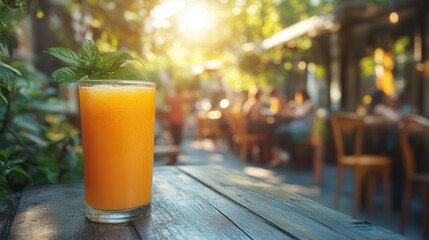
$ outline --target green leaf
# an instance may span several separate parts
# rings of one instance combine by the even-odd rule
[[[96,59],[99,54],[99,51],[94,42],[88,39],[85,39],[85,40],[80,51],[80,58],[84,59],[87,63],[88,61],[92,63],[95,62]]]
[[[0,92],[0,99],[1,99],[5,102],[3,103],[8,103],[9,102],[6,96],[2,95],[4,94]]]
[[[0,196],[0,204],[3,205],[7,206],[8,208],[12,208],[13,204],[13,201],[6,196]]]
[[[81,65],[79,61],[79,57],[75,52],[70,49],[61,47],[52,47],[45,51],[47,53],[57,58],[66,63],[72,65],[70,66],[78,67]]]
[[[31,144],[33,144],[38,147],[42,148],[47,146],[48,142],[40,136],[27,132],[22,132],[24,133],[20,133],[20,135],[24,141],[25,139],[26,143],[27,141],[31,141]]]
[[[1,61],[0,60],[0,65],[1,67],[10,71],[14,73],[18,76],[22,76],[21,75],[20,71],[5,63]]]
[[[81,79],[87,75],[85,72],[77,68],[71,67],[65,67],[55,70],[52,74],[52,78],[53,76],[54,81],[62,83],[70,83],[75,82]]]
[[[13,168],[13,170],[12,171],[19,174],[19,175],[23,176],[32,182],[33,180],[32,178],[24,169],[20,168],[16,167],[18,168]]]
[[[16,80],[17,76],[12,72],[6,69],[0,67],[0,87],[1,87],[5,88],[8,92],[15,93],[16,89]]]
[[[3,30],[7,28],[7,26],[5,20],[5,14],[4,12],[0,12],[0,34],[3,34]]]
[[[0,156],[5,160],[7,160],[12,154],[15,150],[15,146],[9,146],[11,147],[7,147],[6,149],[1,149],[0,152]]]
[[[22,74],[16,69],[5,63],[1,61],[0,62],[0,98],[7,103],[9,102],[10,98],[10,94],[14,94],[16,90],[16,78]]]
[[[122,51],[116,51],[114,52],[107,52],[101,53],[99,60],[98,62],[97,60],[96,68],[99,69],[110,69],[114,71],[114,70],[118,68],[123,64],[128,61],[136,60],[138,59],[129,54]]]
[[[9,55],[9,56],[11,59],[14,52],[15,47],[16,47],[13,41],[12,42],[9,38],[5,40],[5,44],[7,48]]]
[[[19,165],[25,163],[25,160],[23,159],[15,159],[17,160],[12,160],[8,161],[9,166],[14,166]]]
[[[7,168],[2,169],[1,174],[1,176],[6,176],[13,170],[8,166],[5,167]]]
[[[11,91],[6,88],[6,87],[2,85],[1,80],[0,81],[0,100],[1,98],[4,102],[4,103],[8,104],[10,102],[11,96]]]
[[[57,171],[55,170],[59,167],[58,166],[57,160],[52,157],[46,156],[42,156],[44,157],[39,157],[37,158],[37,162],[47,170],[52,171]]]

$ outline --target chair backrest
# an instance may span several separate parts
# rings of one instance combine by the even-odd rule
[[[429,132],[429,119],[415,114],[411,114],[406,116],[402,118],[398,124],[399,134],[399,140],[401,148],[402,154],[402,158],[404,166],[405,174],[406,178],[410,179],[412,175],[416,172],[416,162],[415,155],[413,149],[413,143],[414,145],[422,143],[418,141],[424,141],[423,136],[427,136]]]
[[[332,116],[331,119],[335,148],[337,156],[337,161],[341,162],[344,156],[351,155],[345,151],[347,146],[346,139],[350,139],[353,144],[354,142],[353,154],[358,155],[362,154],[362,145],[364,129],[364,122],[362,117],[353,112],[340,112],[342,113],[337,113]]]

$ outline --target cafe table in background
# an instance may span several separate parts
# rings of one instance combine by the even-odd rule
[[[373,224],[339,212],[274,186],[259,182],[245,175],[215,165],[203,166],[176,166],[156,167],[154,171],[153,194],[150,216],[133,222],[118,224],[103,224],[92,222],[85,218],[84,188],[82,184],[62,185],[49,185],[28,188],[15,196],[15,206],[7,213],[1,215],[1,239],[404,239],[403,236]]]

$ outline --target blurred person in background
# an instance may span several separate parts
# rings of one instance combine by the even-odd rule
[[[383,117],[389,122],[395,123],[401,118],[402,112],[402,105],[399,98],[396,94],[389,96],[385,94],[383,90],[376,90],[371,97],[371,103],[368,110],[368,114],[374,116],[378,116]]]
[[[270,111],[273,113],[277,113],[281,111],[285,108],[287,107],[287,97],[279,91],[279,90],[272,86],[269,87],[270,105]]]
[[[272,130],[272,124],[267,123],[267,117],[265,114],[265,106],[264,102],[262,102],[261,98],[263,94],[262,90],[258,88],[255,88],[248,91],[248,99],[244,104],[242,110],[242,114],[245,118],[244,125],[246,133],[251,134],[262,134],[267,136],[268,141],[271,134]],[[258,142],[258,144],[252,143],[253,145],[251,148],[253,154],[260,153],[263,149],[262,145],[269,145],[269,143]],[[260,158],[255,161],[259,162]]]
[[[170,131],[173,140],[173,144],[180,146],[182,141],[182,136],[183,128],[185,120],[185,115],[184,108],[185,100],[183,96],[183,90],[181,86],[177,85],[172,95],[168,99],[169,110],[168,113],[168,119]]]
[[[294,102],[286,109],[285,109],[277,114],[284,118],[288,121],[281,124],[274,130],[272,142],[272,158],[269,164],[272,167],[276,167],[288,162],[288,158],[286,152],[293,142],[299,141],[308,137],[309,136],[314,115],[314,105],[307,92],[308,91],[301,89],[303,90],[297,90],[294,95]]]
[[[247,133],[268,133],[270,125],[266,122],[266,117],[264,114],[264,103],[260,100],[263,93],[258,87],[249,91],[248,96],[248,100],[244,103],[242,111],[246,118],[246,129]]]

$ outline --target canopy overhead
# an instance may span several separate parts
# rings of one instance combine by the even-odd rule
[[[263,50],[269,49],[276,46],[281,45],[289,41],[301,36],[306,35],[316,35],[320,32],[325,30],[329,30],[333,28],[339,28],[334,23],[334,17],[331,15],[325,15],[323,16],[315,16],[292,25],[284,29],[279,32],[268,38],[263,40],[260,44],[260,48]]]
[[[302,36],[307,36],[314,37],[326,31],[334,32],[345,26],[347,27],[350,23],[356,23],[362,21],[369,20],[384,13],[388,10],[387,6],[362,4],[358,3],[348,3],[339,7],[330,14],[324,15],[314,16],[294,24],[284,29],[270,37],[263,40],[258,46],[260,50],[266,50],[286,43]],[[417,1],[421,0],[414,0]]]

